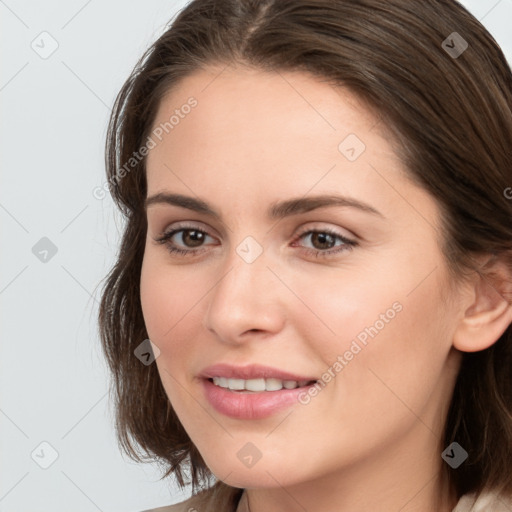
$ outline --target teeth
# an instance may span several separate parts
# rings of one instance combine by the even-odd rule
[[[250,379],[245,381],[245,389],[249,391],[257,392],[261,392],[266,390],[266,384],[265,379],[261,378],[259,379]]]
[[[213,383],[218,386],[235,391],[263,392],[264,391],[277,391],[283,389],[293,389],[307,385],[310,381],[302,380],[304,381],[283,380],[272,378],[267,378],[247,379],[249,380],[231,378],[217,377],[213,377]]]
[[[278,379],[272,378],[268,378],[270,379],[265,379],[265,389],[268,391],[275,391],[280,390],[284,387],[284,382]]]
[[[223,386],[225,387],[229,387],[229,389],[236,390],[244,390],[245,388],[245,381],[242,379],[227,379],[227,386]]]

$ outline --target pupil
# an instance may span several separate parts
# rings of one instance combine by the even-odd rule
[[[315,246],[315,240],[319,240],[321,245],[327,243],[328,247],[322,246],[324,247],[319,247],[324,249],[326,248],[330,248],[333,241],[333,236],[327,233],[313,233],[313,243]]]
[[[203,240],[203,233],[196,230],[186,230],[184,238],[192,241],[191,245],[185,240],[186,244],[192,246],[200,246]]]

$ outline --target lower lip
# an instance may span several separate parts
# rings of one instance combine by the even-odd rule
[[[314,384],[293,389],[283,389],[276,391],[254,392],[255,393],[233,391],[216,385],[207,379],[203,379],[203,386],[207,400],[217,411],[227,416],[240,419],[259,419],[268,417],[281,410],[298,402],[299,395],[309,390]]]

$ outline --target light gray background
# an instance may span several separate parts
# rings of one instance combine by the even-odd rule
[[[112,411],[107,401],[108,377],[99,344],[96,321],[100,282],[112,265],[119,241],[120,219],[109,196],[100,201],[93,196],[93,189],[104,184],[103,152],[107,121],[115,96],[142,52],[162,33],[168,20],[187,2],[167,0],[124,1],[74,0],[70,1],[0,0],[0,33],[2,52],[2,71],[0,75],[2,180],[0,191],[0,218],[2,229],[2,263],[0,273],[1,351],[0,364],[0,512],[108,512],[135,512],[188,498],[189,492],[180,492],[172,481],[160,482],[156,465],[137,465],[120,455],[115,438]],[[462,3],[488,28],[512,63],[512,0],[466,0]],[[45,255],[43,247],[31,249],[45,236],[57,247],[57,253]],[[52,448],[59,456],[46,470],[39,465],[52,462]],[[58,43],[58,48],[49,56],[45,55]]]

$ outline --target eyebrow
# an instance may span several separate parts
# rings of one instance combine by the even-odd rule
[[[272,203],[267,212],[267,217],[271,220],[282,219],[294,215],[308,212],[320,208],[334,206],[355,208],[361,211],[385,218],[383,214],[371,206],[353,198],[334,195],[318,195],[320,196],[303,197]],[[217,212],[207,203],[203,200],[188,196],[177,194],[161,192],[150,197],[145,200],[145,210],[149,206],[157,204],[167,204],[181,207],[214,217],[220,221],[221,215]]]

